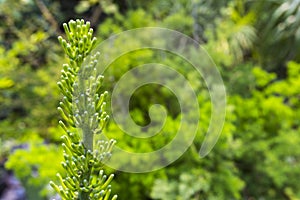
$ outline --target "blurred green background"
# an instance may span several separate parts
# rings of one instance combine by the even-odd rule
[[[148,200],[152,199],[171,200],[221,200],[226,199],[269,200],[300,200],[300,6],[300,1],[270,0],[154,0],[150,1],[136,0],[86,0],[82,1],[68,0],[0,0],[0,183],[0,198],[11,186],[6,182],[10,172],[15,175],[23,187],[29,200],[49,199],[55,195],[49,186],[50,179],[55,179],[55,174],[61,170],[62,152],[60,145],[63,132],[58,126],[59,115],[56,108],[61,97],[56,83],[59,78],[62,65],[66,59],[57,41],[57,36],[62,34],[62,23],[71,19],[82,18],[91,22],[99,41],[103,41],[111,35],[129,29],[151,26],[165,27],[179,31],[200,42],[215,62],[223,78],[227,92],[227,113],[223,131],[217,144],[207,157],[200,159],[198,153],[207,129],[211,115],[210,100],[205,84],[186,63],[179,59],[168,57],[161,62],[176,68],[191,82],[196,92],[201,110],[201,124],[193,145],[177,161],[163,169],[146,174],[133,174],[106,169],[116,175],[112,185],[113,193],[118,195],[120,200]],[[177,102],[174,95],[163,87],[144,86],[135,92],[130,104],[131,115],[137,124],[145,125],[149,123],[148,107],[155,103],[160,103],[167,108],[168,116],[162,132],[164,137],[153,137],[148,142],[130,137],[123,133],[111,119],[105,134],[117,140],[119,146],[133,152],[151,152],[163,146],[173,138],[180,121],[180,115]],[[162,58],[150,51],[142,50],[132,53],[115,61],[105,75],[105,89],[110,92],[121,76],[130,68]],[[132,133],[143,132],[142,128],[132,127]],[[120,45],[134,45],[134,39]],[[120,162],[127,164],[129,158],[122,158]]]

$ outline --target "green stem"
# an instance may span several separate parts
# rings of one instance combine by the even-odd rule
[[[86,192],[82,191],[79,193],[79,200],[89,200],[90,198],[90,191]],[[85,179],[88,180],[89,180],[91,173],[91,168],[86,169],[89,170],[85,172],[83,178],[81,179],[81,183],[82,185]]]
[[[93,133],[88,126],[86,127],[85,127],[82,129],[83,133],[83,142],[84,146],[86,149],[87,150],[93,151]]]
[[[93,133],[88,126],[86,126],[82,129],[83,133],[83,142],[85,149],[85,155],[87,158],[87,152],[89,149],[92,153],[93,149]],[[87,168],[85,172],[84,172],[80,182],[81,182],[80,185],[83,185],[85,179],[89,181],[91,173],[91,168]],[[89,200],[90,198],[90,191],[87,192],[81,191],[79,195],[79,200]]]

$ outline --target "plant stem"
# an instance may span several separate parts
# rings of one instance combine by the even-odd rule
[[[82,130],[83,132],[83,141],[84,147],[88,150],[93,151],[93,133],[87,125],[85,128],[84,126]]]
[[[79,194],[79,200],[89,200],[90,198],[90,194],[89,190],[88,192],[81,191]],[[82,180],[81,178],[81,183],[79,183],[83,185],[84,181],[85,180],[89,180],[89,178],[91,174],[91,169],[89,168],[87,172],[86,170],[85,176],[83,176]]]

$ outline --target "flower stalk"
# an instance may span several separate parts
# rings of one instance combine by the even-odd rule
[[[63,96],[63,98],[59,105],[58,110],[61,115],[62,119],[59,123],[67,135],[62,136],[63,141],[62,145],[64,153],[64,160],[62,164],[67,176],[57,175],[60,186],[51,181],[50,184],[63,200],[106,200],[111,199],[115,200],[117,196],[110,197],[111,189],[110,184],[114,176],[113,174],[108,176],[104,174],[103,167],[105,161],[110,158],[112,150],[115,140],[106,141],[100,140],[94,146],[94,134],[100,133],[103,129],[108,121],[109,117],[105,111],[105,99],[108,93],[100,90],[104,76],[97,74],[96,65],[98,61],[99,52],[92,55],[89,60],[87,58],[95,46],[96,39],[93,35],[93,30],[90,26],[90,23],[83,20],[72,20],[67,24],[63,24],[66,35],[66,40],[59,36],[58,39],[69,60],[69,64],[64,64],[61,74],[61,78],[58,85]]]

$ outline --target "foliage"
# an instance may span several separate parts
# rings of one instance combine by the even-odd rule
[[[275,79],[275,74],[269,74],[258,68],[254,68],[254,73],[257,79],[257,89],[253,90],[250,98],[245,99],[238,96],[233,97],[232,100],[235,106],[235,113],[237,114],[236,127],[239,127],[235,135],[239,137],[243,147],[236,154],[236,162],[241,174],[246,182],[245,195],[255,198],[264,197],[262,198],[282,199],[289,195],[291,199],[293,195],[299,196],[299,187],[296,180],[299,175],[295,170],[299,165],[299,140],[297,136],[299,133],[299,104],[297,98],[299,91],[296,81],[299,77],[299,73],[300,65],[292,62],[288,63],[288,75],[287,79],[275,82],[271,81]],[[256,187],[258,183],[262,187]]]
[[[57,146],[52,144],[43,144],[41,138],[37,138],[31,137],[31,143],[26,146],[22,147],[24,148],[17,149],[12,153],[9,160],[5,165],[7,169],[14,170],[15,174],[19,179],[25,187],[28,199],[35,199],[39,200],[46,199],[46,197],[50,198],[51,193],[53,196],[53,191],[48,188],[48,184],[51,179],[56,179],[55,175],[59,172],[62,172],[62,168],[60,165],[61,159],[62,161],[61,149],[57,148]]]
[[[11,48],[7,49],[4,45],[0,46],[1,55],[0,60],[1,67],[0,70],[1,76],[0,80],[2,87],[0,91],[0,101],[1,107],[0,118],[2,119],[0,125],[1,129],[0,134],[3,139],[8,140],[13,138],[22,140],[27,140],[29,136],[32,132],[36,132],[48,141],[57,141],[54,135],[50,135],[49,126],[52,126],[57,113],[50,111],[45,112],[45,107],[55,106],[58,100],[58,91],[55,85],[56,84],[50,81],[55,77],[57,77],[57,69],[50,67],[53,63],[57,64],[61,62],[57,60],[59,56],[55,56],[55,44],[53,47],[53,51],[49,49],[49,54],[44,61],[37,60],[34,55],[38,55],[41,49],[47,48],[52,44],[48,39],[49,35],[45,31],[40,31],[33,34],[29,37],[27,37],[25,32],[21,38],[15,41],[11,44]],[[47,65],[43,63],[47,61]]]
[[[22,182],[30,199],[44,199],[53,195],[53,191],[49,186],[49,180],[58,181],[57,171],[64,177],[68,176],[67,171],[61,168],[59,162],[64,159],[70,163],[71,157],[62,158],[61,141],[66,144],[70,141],[80,144],[83,132],[72,127],[78,118],[68,116],[80,107],[63,98],[60,111],[65,113],[63,119],[67,132],[57,125],[58,114],[53,108],[59,104],[60,94],[55,80],[59,79],[60,70],[59,66],[67,61],[57,43],[56,36],[62,32],[61,23],[75,17],[84,18],[91,21],[99,41],[103,41],[111,35],[129,29],[152,26],[170,28],[184,33],[200,42],[219,68],[227,89],[227,115],[222,134],[213,150],[207,157],[200,159],[198,153],[208,126],[211,115],[210,97],[204,82],[187,62],[165,52],[143,49],[118,58],[104,73],[106,79],[99,78],[103,86],[98,92],[106,90],[111,91],[125,72],[142,64],[155,62],[171,66],[182,74],[191,84],[197,95],[200,108],[200,125],[193,145],[177,161],[162,169],[151,173],[133,174],[118,171],[102,166],[106,173],[116,175],[112,184],[116,193],[123,199],[283,199],[295,200],[300,198],[298,179],[299,175],[299,135],[300,131],[299,78],[300,71],[299,48],[299,1],[267,0],[255,1],[233,0],[192,0],[115,1],[107,0],[70,1],[26,0],[1,0],[0,5],[0,127],[1,162],[7,160],[6,165]],[[163,117],[154,109],[149,111],[150,106],[157,103],[164,106],[168,114],[163,128],[155,136],[148,139],[135,138],[128,135],[111,119],[106,129],[102,130],[107,137],[117,139],[119,147],[132,152],[150,152],[162,147],[173,139],[179,124],[181,115],[178,102],[173,94],[167,88],[154,85],[147,85],[136,90],[130,101],[130,115],[138,125],[147,125],[150,121],[150,115],[157,125],[148,130],[138,126],[128,127],[132,135],[153,135]],[[60,86],[64,96],[69,96],[72,89],[69,84],[76,83],[88,70],[79,71],[80,64],[93,45],[75,55],[78,40],[70,41],[70,34],[65,42],[61,41],[67,54],[68,65],[64,65]],[[124,49],[139,45],[133,37],[121,42],[115,41],[116,45]],[[135,160],[114,154],[120,165],[134,164]],[[70,74],[74,75],[80,72],[77,78],[65,79]],[[160,43],[169,42],[158,40],[153,36],[153,42]],[[111,52],[118,51],[118,47],[105,50]],[[134,84],[138,80],[130,79],[127,84]],[[184,129],[189,132],[189,124],[183,124]],[[78,148],[91,146],[87,144],[77,145]],[[47,9],[42,11],[40,3],[44,4]],[[199,58],[199,52],[194,53],[195,58]],[[195,113],[190,112],[188,117],[192,118]],[[19,146],[27,148],[14,150]],[[108,96],[107,107],[111,103]],[[168,83],[176,85],[175,80]],[[70,48],[66,47],[66,43],[71,44]],[[100,75],[94,74],[94,80]],[[86,152],[86,156],[95,156]],[[127,90],[125,84],[122,89]]]
[[[299,9],[300,7],[300,1],[263,1],[255,7],[259,12],[257,18],[264,20],[257,20],[257,26],[261,32],[260,36],[256,44],[256,48],[258,58],[261,64],[262,65],[269,70],[282,71],[287,61],[291,60],[295,60],[299,62],[300,57],[299,56],[300,28],[299,30],[300,17],[299,19],[300,13]],[[270,10],[271,15],[267,14],[264,10],[267,8]],[[276,49],[280,48],[280,51],[276,50]]]

